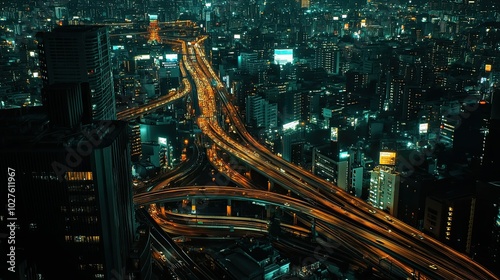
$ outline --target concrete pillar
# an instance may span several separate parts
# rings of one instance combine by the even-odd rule
[[[272,191],[274,188],[274,182],[270,180],[268,180],[268,191]]]
[[[191,214],[196,214],[196,199],[194,198],[192,199],[191,200]]]
[[[227,216],[231,216],[232,215],[231,210],[232,210],[231,199],[227,199],[227,203],[226,214]]]
[[[315,223],[315,219],[313,218],[312,217],[311,226],[311,236],[314,240],[317,236],[316,227]]]

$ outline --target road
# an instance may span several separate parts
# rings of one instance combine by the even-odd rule
[[[202,37],[197,41],[188,43],[187,50],[189,67],[186,67],[196,84],[200,111],[198,125],[204,134],[210,138],[220,148],[238,158],[241,162],[264,175],[299,196],[312,201],[316,204],[314,211],[325,211],[317,219],[327,222],[328,226],[337,228],[340,223],[346,228],[351,229],[349,237],[356,236],[360,239],[373,240],[372,236],[378,236],[383,243],[377,242],[379,250],[383,251],[379,257],[391,258],[391,270],[396,270],[407,273],[407,277],[412,277],[412,273],[416,270],[434,279],[497,279],[499,278],[464,254],[458,252],[430,237],[424,235],[413,228],[373,207],[362,200],[349,194],[331,183],[274,155],[252,137],[246,130],[244,125],[239,118],[237,111],[228,100],[224,86],[206,59],[202,46],[203,41],[207,37]],[[232,125],[238,132],[243,143],[236,141],[218,122],[223,111],[228,112],[227,116]],[[352,246],[354,250],[363,250],[357,246]],[[222,108],[216,105],[221,103],[225,106]],[[334,221],[327,217],[335,217]]]

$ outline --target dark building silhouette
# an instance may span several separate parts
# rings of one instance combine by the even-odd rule
[[[47,86],[42,89],[42,101],[49,117],[54,122],[59,122],[59,126],[70,127],[74,127],[80,124],[90,124],[92,117],[92,110],[90,89],[88,83],[58,83]]]
[[[451,177],[437,181],[435,186],[440,188],[426,198],[424,216],[423,231],[453,248],[462,252],[470,253],[473,222],[475,212],[476,198],[472,188],[473,182],[470,178],[464,177]]]
[[[92,120],[112,120],[116,119],[116,111],[114,90],[113,83],[109,36],[107,27],[100,26],[70,25],[55,28],[52,32],[40,32],[36,35],[38,42],[41,75],[44,85],[48,85],[56,83],[81,82],[87,82],[91,93],[92,111]]]
[[[19,228],[16,237],[17,261],[25,266],[19,274],[40,275],[45,279],[124,279],[125,275],[133,275],[139,279],[151,279],[150,242],[144,242],[149,238],[145,230],[136,233],[131,181],[131,170],[128,125],[125,121],[96,121],[85,124],[77,121],[84,113],[80,96],[80,84],[54,84],[43,89],[47,100],[43,107],[0,110],[0,129],[3,133],[0,138],[0,165],[2,169],[12,168],[15,172],[16,217]],[[59,105],[68,107],[57,112],[44,112]],[[7,181],[3,172],[2,180]]]
[[[435,177],[426,172],[417,169],[417,170],[408,176],[403,176],[399,187],[398,208],[397,218],[406,223],[418,229],[423,228],[424,213],[425,209],[424,207],[426,198],[433,186],[436,180]]]
[[[500,195],[500,181],[495,181],[493,182],[479,182],[476,184],[477,194],[476,210],[475,212],[471,254],[472,258],[486,266],[499,276],[500,274]]]
[[[497,171],[500,170],[500,145],[497,144],[500,143],[500,91],[496,90],[493,95],[491,105],[491,113],[488,125],[485,134],[482,165],[481,167],[482,173],[482,179],[488,181],[495,181],[500,180],[500,173]]]

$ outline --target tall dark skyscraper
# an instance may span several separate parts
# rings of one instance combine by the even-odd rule
[[[37,36],[39,52],[41,72],[41,77],[45,85],[50,85],[55,83],[82,82],[88,82],[90,87],[92,108],[92,120],[116,120],[116,110],[111,63],[109,35],[106,26],[94,26],[72,25],[56,28],[50,32],[39,32]]]
[[[122,279],[132,270],[127,266],[134,251],[136,256],[134,207],[132,197],[130,152],[128,137],[128,123],[121,121],[96,121],[86,124],[68,119],[78,119],[85,110],[77,109],[81,84],[70,84],[55,84],[44,88],[50,102],[41,107],[4,110],[0,111],[0,129],[3,133],[0,139],[0,166],[2,170],[15,170],[15,215],[18,228],[16,238],[17,264],[26,259],[24,272],[34,275],[40,274],[46,279]],[[73,105],[67,114],[47,114],[44,110],[48,104],[55,105],[70,101]],[[143,265],[151,264],[149,248],[139,261]],[[139,279],[150,279],[146,276],[152,272],[150,268],[142,271]],[[6,183],[5,171],[1,176]]]

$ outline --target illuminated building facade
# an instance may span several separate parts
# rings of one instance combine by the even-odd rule
[[[131,158],[132,162],[136,162],[141,160],[142,156],[141,139],[140,128],[140,124],[136,122],[129,122],[129,135],[131,146],[130,152],[131,154]]]
[[[370,180],[369,195],[368,202],[375,207],[385,210],[387,210],[390,214],[395,216],[397,214],[398,206],[399,191],[400,179],[400,174],[396,172],[394,167],[392,166],[379,165],[372,170],[370,176]]]
[[[340,66],[340,50],[336,44],[332,42],[323,42],[316,48],[315,53],[315,64],[316,68],[321,68],[326,69],[327,73],[334,74],[339,74]]]

